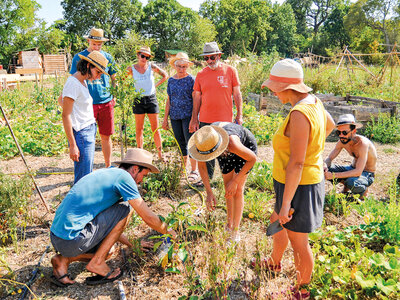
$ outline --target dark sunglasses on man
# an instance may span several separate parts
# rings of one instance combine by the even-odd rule
[[[209,59],[214,60],[218,57],[215,55],[211,55],[213,56],[205,56],[203,57],[204,61],[208,61]]]
[[[148,60],[150,59],[150,57],[143,54],[140,54],[141,59],[142,58],[146,58],[144,59]]]
[[[336,135],[339,136],[342,134],[345,136],[346,136],[352,131],[350,130],[344,131],[336,130]]]

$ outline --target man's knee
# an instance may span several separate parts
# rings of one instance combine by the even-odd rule
[[[359,178],[356,177],[346,178],[345,183],[346,187],[350,189],[352,193],[357,194],[363,194],[365,191],[367,187],[367,185],[360,181]]]

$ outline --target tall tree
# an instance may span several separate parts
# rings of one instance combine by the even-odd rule
[[[87,34],[92,27],[97,27],[103,29],[107,37],[111,39],[117,39],[125,36],[126,31],[137,29],[137,21],[141,18],[142,12],[142,7],[139,0],[104,0],[100,1],[94,0],[62,0],[61,4],[64,10],[63,14],[66,21],[66,28],[69,33],[73,33],[81,36]]]
[[[143,10],[144,15],[140,23],[140,31],[144,37],[153,39],[157,44],[155,51],[156,56],[161,59],[164,55],[164,50],[171,49],[177,49],[187,51],[189,55],[199,54],[199,50],[204,42],[211,40],[215,38],[215,30],[213,25],[205,20],[202,20],[197,13],[189,8],[184,7],[175,0],[150,0]]]
[[[218,41],[222,46],[224,53],[228,54],[243,54],[247,51],[251,51],[258,43],[262,43],[266,41],[268,36],[273,30],[270,20],[273,12],[271,1],[259,0],[221,0],[217,1],[207,0],[200,5],[200,14],[205,17],[211,20],[214,24],[218,33]]]
[[[2,0],[0,3],[0,60],[2,64],[7,64],[12,52],[16,50],[15,43],[20,40],[22,31],[26,30],[30,27],[34,25],[35,19],[35,13],[41,6],[34,0]]]

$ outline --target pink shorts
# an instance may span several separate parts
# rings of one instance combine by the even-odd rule
[[[112,135],[115,131],[114,130],[114,111],[115,101],[114,99],[106,103],[100,104],[93,104],[94,116],[97,122],[99,130],[99,133],[102,135],[108,136]]]

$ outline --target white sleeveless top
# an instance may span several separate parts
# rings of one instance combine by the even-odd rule
[[[132,74],[135,81],[134,84],[136,91],[141,93],[142,96],[148,96],[152,95],[156,93],[156,90],[154,80],[154,76],[151,65],[150,63],[146,71],[142,74],[137,71],[132,64]]]

